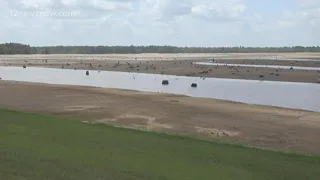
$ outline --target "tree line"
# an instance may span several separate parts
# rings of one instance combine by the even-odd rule
[[[147,46],[90,46],[43,46],[33,47],[29,45],[17,43],[5,43],[0,45],[0,54],[127,54],[150,53],[269,53],[292,52],[320,52],[320,46],[310,46],[276,47],[245,47],[241,46],[237,47],[188,47],[166,46],[157,46],[153,45]]]
[[[37,53],[37,52],[36,48],[29,46],[31,45],[27,45],[16,43],[3,43],[5,44],[0,44],[0,54],[32,54]]]

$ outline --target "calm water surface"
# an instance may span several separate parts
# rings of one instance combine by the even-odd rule
[[[45,68],[35,68],[29,67],[25,69],[21,67],[0,67],[0,77],[4,80],[9,80],[55,84],[76,85],[91,86],[95,87],[112,88],[135,90],[151,92],[158,92],[178,94],[196,97],[212,98],[253,104],[266,105],[288,108],[308,110],[320,112],[320,84],[283,82],[265,81],[210,78],[203,79],[198,77],[186,77],[180,76],[160,75],[136,73],[97,71],[91,71],[89,76],[85,75],[86,70],[55,69]],[[162,80],[169,80],[169,85],[165,86],[161,84]],[[198,88],[192,88],[190,83],[198,83]]]
[[[290,69],[292,68],[294,70],[313,70],[317,71],[318,69],[320,72],[320,67],[307,67],[293,66],[289,66],[271,65],[263,65],[245,64],[231,64],[221,63],[203,62],[196,62],[195,64],[201,65],[222,66],[242,67],[259,67],[266,68],[283,69]]]

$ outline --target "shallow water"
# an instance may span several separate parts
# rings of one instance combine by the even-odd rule
[[[227,66],[238,67],[261,67],[266,68],[283,69],[289,69],[293,68],[293,70],[316,70],[320,70],[320,67],[307,67],[293,66],[289,66],[271,65],[263,65],[245,64],[231,64],[221,63],[203,62],[197,62],[194,64],[203,65],[220,66]]]
[[[204,79],[197,77],[190,77],[163,75],[159,75],[136,73],[97,71],[90,71],[90,75],[86,77],[86,70],[57,69],[43,68],[28,68],[24,69],[21,67],[0,67],[0,77],[5,80],[10,80],[56,84],[79,85],[109,88],[114,88],[135,90],[153,92],[158,92],[180,94],[195,97],[213,98],[253,104],[267,105],[287,108],[300,109],[320,112],[320,84],[283,82],[264,81],[209,78]],[[162,80],[169,80],[169,85],[165,86],[161,84]],[[198,83],[198,88],[191,88],[191,83]]]
[[[284,61],[292,61],[313,62],[319,62],[320,60],[320,58],[311,57],[309,58],[287,58],[280,56],[273,56],[269,57],[262,56],[258,57],[238,57],[234,58],[230,57],[222,57],[217,59],[221,60],[239,60],[258,60],[256,61],[263,60],[267,60]]]

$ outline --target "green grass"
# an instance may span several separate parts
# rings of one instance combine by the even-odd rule
[[[316,157],[270,151],[239,146],[198,140],[186,137],[176,136],[131,130],[96,124],[86,124],[79,121],[61,119],[48,116],[0,110],[0,180],[20,179],[41,180],[50,179],[54,180],[71,179],[79,180],[100,179],[112,180],[121,179],[144,179],[148,180],[165,179],[181,180],[185,179],[196,180],[214,179],[221,180],[227,179],[236,180],[265,179],[276,180],[300,180],[313,179],[318,180],[320,176],[320,157]]]

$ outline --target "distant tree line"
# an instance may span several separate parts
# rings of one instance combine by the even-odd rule
[[[29,45],[22,44],[16,43],[7,43],[3,44],[0,44],[0,54],[122,54],[155,53],[264,53],[295,52],[320,52],[320,46],[309,46],[305,47],[301,46],[287,47],[230,47],[188,47],[166,46],[156,46],[152,45],[148,46],[92,46],[53,46],[33,47]]]
[[[37,53],[37,52],[36,48],[32,47],[31,46],[17,43],[6,43],[4,44],[0,44],[0,54],[32,54]]]

